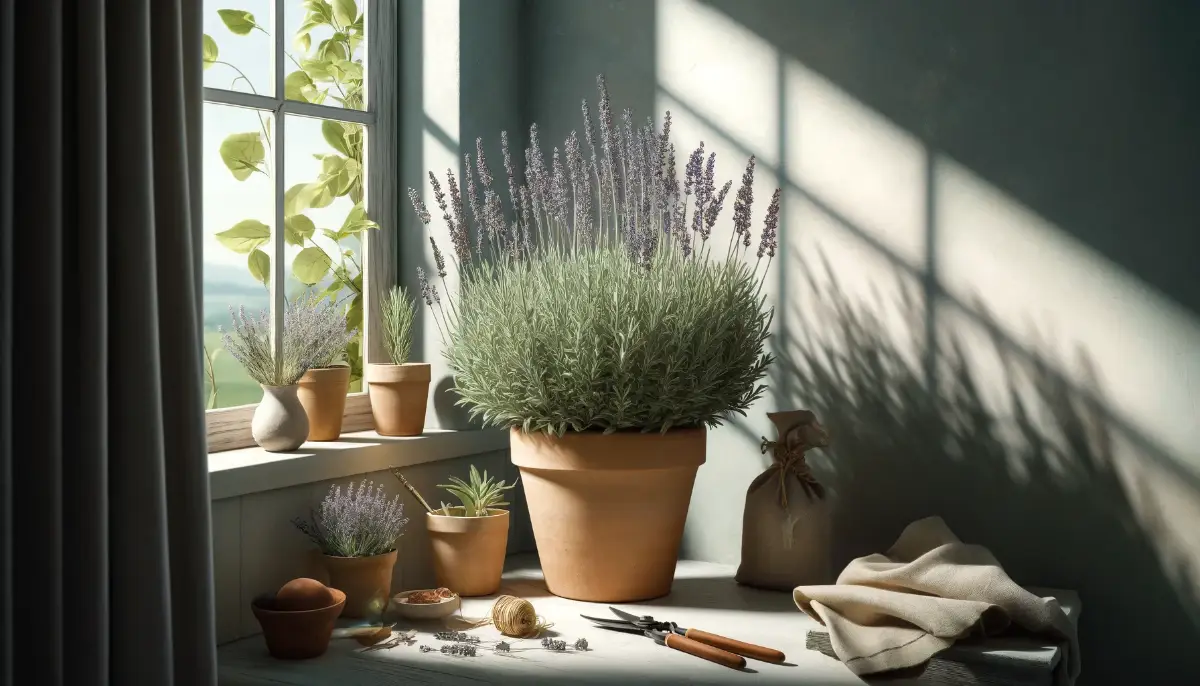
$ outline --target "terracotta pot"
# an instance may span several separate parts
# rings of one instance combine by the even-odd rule
[[[424,428],[431,372],[429,363],[381,364],[367,364],[366,379],[376,431],[381,435],[394,436],[411,436],[420,435]]]
[[[342,557],[323,555],[323,560],[330,579],[329,586],[344,592],[346,596],[345,605],[342,616],[350,618],[360,618],[374,615],[385,609],[391,594],[391,586],[393,570],[397,557],[397,550],[383,554],[365,557]]]
[[[297,396],[298,385],[289,386],[262,386],[264,393],[253,414],[251,426],[252,435],[257,444],[268,452],[282,452],[295,450],[301,446],[308,436],[309,426],[307,415]]]
[[[344,364],[331,367],[311,369],[305,372],[298,382],[298,398],[308,418],[309,428],[307,440],[314,441],[333,441],[340,437],[347,393],[349,388],[350,368]]]
[[[561,438],[541,433],[528,434],[513,428],[510,438],[512,460],[520,469],[538,551],[547,586],[554,595],[591,602],[633,602],[669,594],[697,468],[705,461],[706,436],[703,429],[679,429],[664,434],[624,432],[605,435],[599,432],[566,433]]]
[[[506,510],[489,510],[489,516],[469,517],[426,513],[426,523],[429,534],[437,584],[463,596],[485,596],[496,592],[500,585],[506,552],[510,517]],[[462,514],[464,507],[450,508],[450,512]]]
[[[252,610],[262,629],[269,653],[277,659],[307,659],[317,657],[326,652],[337,618],[342,611],[347,597],[341,590],[330,589],[335,602],[327,607],[304,611],[282,611],[274,609],[274,597],[269,595],[257,597],[252,603]]]

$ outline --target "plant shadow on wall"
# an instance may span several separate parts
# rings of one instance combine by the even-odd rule
[[[801,269],[808,279],[788,294],[811,296],[811,308],[790,304],[795,333],[780,354],[772,377],[791,376],[792,404],[814,410],[833,438],[826,470],[837,491],[834,526],[834,561],[837,569],[852,558],[886,549],[908,522],[928,515],[947,514],[950,527],[965,541],[987,545],[1019,584],[1078,589],[1083,599],[1081,637],[1086,661],[1090,633],[1117,622],[1136,632],[1135,623],[1150,618],[1164,630],[1162,650],[1186,642],[1186,628],[1200,612],[1200,602],[1188,581],[1195,573],[1184,555],[1161,550],[1170,533],[1153,494],[1129,493],[1116,469],[1113,448],[1130,439],[1107,411],[1097,383],[1081,389],[1056,370],[1066,368],[1050,341],[1033,351],[1015,347],[977,304],[963,319],[981,323],[979,339],[951,326],[946,316],[932,347],[926,345],[925,309],[918,289],[901,283],[896,304],[847,294],[827,265]],[[1107,659],[1146,659],[1133,642],[1118,646],[1107,640]],[[1077,351],[1074,364],[1087,380],[1097,378],[1085,351]],[[976,362],[989,357],[999,363],[984,368]]]

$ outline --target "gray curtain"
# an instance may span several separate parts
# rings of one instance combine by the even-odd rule
[[[156,685],[216,683],[210,526],[198,309],[200,268],[201,0],[0,0],[0,491],[0,679],[5,684]]]

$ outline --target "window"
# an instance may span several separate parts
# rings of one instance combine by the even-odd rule
[[[370,417],[362,381],[372,289],[391,272],[379,226],[390,226],[392,200],[372,159],[395,160],[384,148],[396,139],[394,132],[377,130],[381,110],[388,107],[391,89],[379,90],[369,77],[374,66],[395,64],[374,54],[387,56],[393,30],[375,31],[376,21],[394,21],[394,10],[378,0],[205,0],[204,38],[203,243],[203,326],[210,451],[251,445],[248,423],[262,390],[222,348],[219,326],[229,327],[230,310],[270,311],[274,338],[280,339],[283,303],[307,292],[330,298],[346,311],[348,327],[360,332],[346,348],[343,361],[352,368],[345,431],[366,428],[359,420]]]

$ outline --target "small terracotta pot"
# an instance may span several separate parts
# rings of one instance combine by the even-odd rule
[[[670,592],[696,472],[705,459],[706,437],[704,429],[678,429],[665,434],[621,432],[606,435],[599,432],[569,432],[560,438],[543,433],[527,434],[515,428],[509,434],[512,460],[520,469],[539,556],[547,586],[554,595],[591,602],[630,602],[661,597]]]
[[[492,594],[499,588],[506,554],[509,525],[509,512],[501,510],[489,510],[489,515],[481,517],[462,517],[463,507],[450,508],[451,515],[426,513],[426,523],[431,543],[435,573],[438,585],[447,588],[461,596],[483,596]]]
[[[420,435],[424,428],[431,372],[429,363],[381,364],[367,364],[365,376],[376,430],[379,434],[389,436],[411,436]]]
[[[307,659],[317,657],[326,652],[337,618],[342,611],[347,597],[341,590],[331,589],[335,603],[324,608],[304,611],[280,611],[273,608],[273,595],[260,596],[252,602],[252,610],[262,629],[269,653],[277,659]]]
[[[329,587],[344,591],[346,598],[342,616],[350,618],[360,618],[373,615],[385,609],[390,597],[393,570],[397,557],[397,550],[383,554],[365,557],[343,557],[323,555],[322,558],[330,579]]]
[[[295,450],[301,446],[306,439],[309,431],[308,418],[297,397],[298,385],[289,386],[262,386],[263,396],[252,415],[251,430],[252,436],[258,445],[269,452],[283,452]]]
[[[347,393],[349,388],[350,368],[345,364],[331,367],[310,369],[299,379],[297,396],[306,413],[309,423],[308,441],[333,441],[340,437]]]

